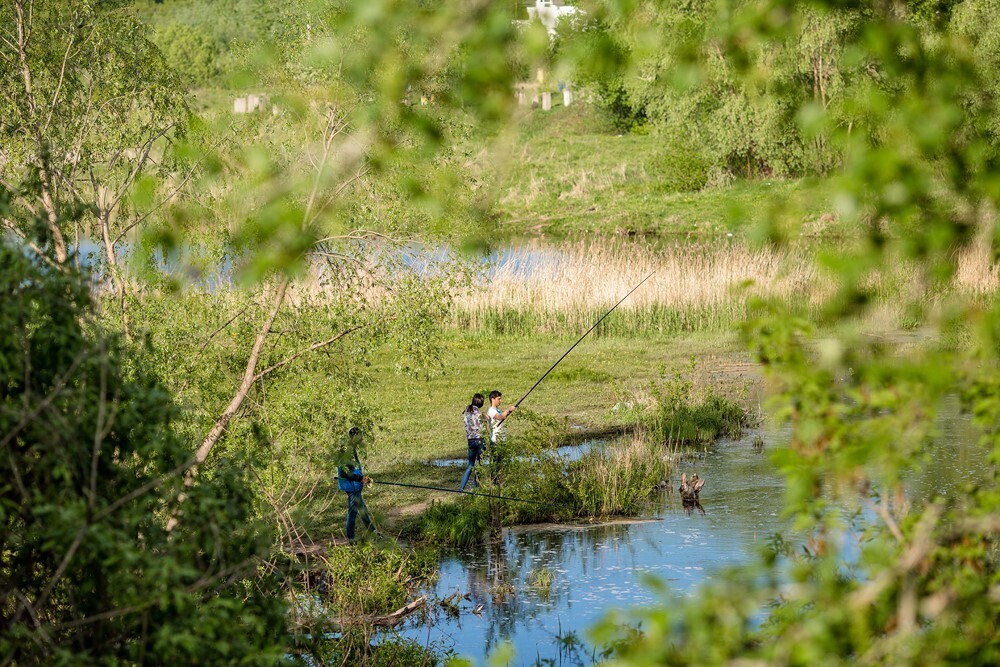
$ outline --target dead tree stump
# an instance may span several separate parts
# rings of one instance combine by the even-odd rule
[[[685,472],[683,473],[681,483],[679,490],[683,504],[693,504],[698,502],[700,490],[705,485],[705,480],[699,478],[698,474],[694,473],[691,478],[689,483]]]

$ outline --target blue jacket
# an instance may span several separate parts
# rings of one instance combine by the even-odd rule
[[[363,491],[363,472],[360,464],[349,464],[339,468],[338,473],[338,488],[347,493],[359,493]]]

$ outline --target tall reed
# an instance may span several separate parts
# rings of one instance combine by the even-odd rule
[[[669,479],[671,464],[662,447],[655,446],[640,435],[627,440],[614,443],[605,448],[592,450],[569,466],[567,486],[571,491],[578,516],[638,515],[657,489],[660,482]]]
[[[604,322],[595,334],[627,335],[728,329],[747,317],[753,297],[767,297],[805,314],[813,313],[834,294],[835,284],[822,270],[816,256],[824,249],[799,243],[780,247],[755,247],[744,241],[680,242],[667,245],[620,239],[606,239],[549,245],[539,242],[504,249],[492,260],[461,261],[446,249],[388,245],[374,252],[344,251],[351,261],[316,260],[288,297],[293,304],[318,305],[340,302],[359,308],[399,300],[424,304],[428,312],[461,330],[505,335],[560,334],[585,330],[645,277],[652,276]],[[931,303],[953,292],[986,299],[1000,290],[1000,266],[992,258],[987,244],[977,243],[959,252],[954,277],[945,285],[932,285],[923,279],[919,265],[900,259],[890,270],[870,273],[859,284],[889,321],[899,325],[907,302]]]
[[[748,316],[751,297],[768,297],[799,310],[814,311],[833,294],[834,284],[818,267],[815,247],[756,248],[740,241],[704,243],[688,242],[664,246],[620,240],[605,240],[594,242],[578,242],[555,247],[536,244],[505,253],[498,261],[481,271],[473,287],[455,296],[450,313],[450,324],[463,330],[508,335],[524,335],[585,330],[646,276],[653,276],[623,303],[612,318],[608,318],[595,333],[611,335],[645,333],[666,333],[727,329]],[[957,271],[948,288],[952,291],[973,296],[995,295],[1000,288],[1000,267],[980,243],[962,251],[957,258]],[[891,273],[870,274],[861,284],[878,302],[892,307],[896,322],[901,320],[903,302],[923,289],[917,266],[900,260]]]
[[[816,302],[825,286],[805,254],[782,253],[769,249],[753,249],[742,243],[710,244],[676,244],[664,247],[618,241],[588,243],[578,242],[553,250],[527,251],[533,261],[524,261],[525,254],[512,253],[483,274],[484,289],[474,289],[456,298],[452,313],[452,324],[468,330],[515,334],[585,329],[650,273],[652,277],[620,306],[615,316],[602,325],[601,333],[648,331],[667,332],[725,328],[746,315],[748,296],[766,295],[790,301]]]

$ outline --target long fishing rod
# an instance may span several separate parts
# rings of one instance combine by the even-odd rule
[[[549,503],[521,498],[489,494],[485,494],[468,491],[451,489],[439,487],[393,482],[379,481],[372,480],[373,484],[389,485],[420,489],[424,489],[489,498],[513,501],[534,504],[543,506],[572,509],[571,505]]]
[[[653,271],[623,297],[610,309],[567,350],[539,379],[514,405],[516,409],[532,392],[559,364],[581,342],[605,319],[622,303],[634,292],[652,276],[657,271]],[[503,419],[499,420],[502,424]]]

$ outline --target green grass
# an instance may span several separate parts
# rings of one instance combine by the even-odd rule
[[[364,495],[384,530],[395,532],[411,523],[435,501],[451,502],[461,498],[455,494],[381,485],[381,480],[457,489],[464,467],[429,465],[430,460],[440,458],[464,459],[468,452],[460,415],[474,392],[498,389],[504,392],[504,404],[514,403],[575,340],[563,337],[505,338],[452,334],[446,341],[445,372],[422,380],[393,372],[394,359],[388,355],[379,358],[375,366],[374,394],[384,400],[382,428],[368,452],[366,470],[377,483]],[[662,376],[662,369],[683,367],[693,355],[700,359],[702,368],[732,369],[712,376],[711,383],[724,394],[743,388],[746,357],[731,334],[702,334],[688,337],[588,338],[524,401],[525,416],[513,415],[507,425],[512,440],[523,439],[532,432],[534,419],[527,419],[527,411],[553,418],[571,435],[626,426],[630,416],[612,409],[616,404],[646,390]],[[467,530],[451,536],[445,528],[451,509],[438,508],[441,538],[448,542],[465,542]],[[329,532],[340,535],[344,508],[336,504],[332,507]],[[530,516],[533,506],[517,507],[524,520],[539,520],[552,513],[546,509],[538,517]]]
[[[571,489],[577,515],[586,517],[621,515],[635,516],[644,509],[661,481],[669,478],[670,463],[667,458],[668,452],[664,445],[638,438],[616,443],[606,448],[592,450],[583,457],[570,465],[567,486]]]
[[[708,304],[694,304],[675,307],[655,304],[638,309],[618,311],[615,316],[600,324],[595,333],[606,336],[665,335],[699,332],[699,333],[732,331],[749,313],[746,300],[734,297],[727,302]],[[508,337],[532,337],[539,333],[579,330],[583,332],[607,312],[606,308],[579,308],[568,312],[527,309],[511,306],[495,310],[456,310],[451,316],[451,326],[484,334]]]
[[[648,236],[746,234],[765,216],[781,216],[803,224],[805,233],[837,234],[843,232],[831,218],[834,187],[830,182],[801,179],[739,180],[726,184],[707,184],[690,175],[700,167],[691,163],[689,147],[667,144],[656,134],[619,134],[605,126],[595,109],[581,102],[565,109],[559,105],[551,111],[531,110],[523,115],[516,141],[508,145],[509,161],[498,193],[500,222],[512,235],[546,235],[562,237],[590,234],[620,234]]]
[[[444,457],[465,457],[467,448],[460,415],[475,391],[498,389],[504,393],[504,405],[512,404],[536,382],[576,339],[564,337],[504,338],[453,334],[446,341],[445,373],[426,379],[408,377],[393,371],[394,359],[387,356],[377,362],[375,394],[384,398],[384,425],[369,456],[373,476],[383,471],[412,472],[410,465]],[[682,366],[694,355],[708,368],[713,363],[729,364],[746,360],[732,333],[685,337],[587,338],[527,399],[522,407],[566,421],[571,430],[608,428],[622,423],[612,408],[623,394],[640,389],[660,377],[660,369]],[[515,414],[506,425],[513,437],[526,427]],[[439,477],[438,468],[428,479]]]
[[[488,526],[488,510],[484,502],[463,499],[457,502],[434,502],[414,521],[406,525],[403,532],[408,537],[439,546],[448,545],[463,547],[481,543]]]

